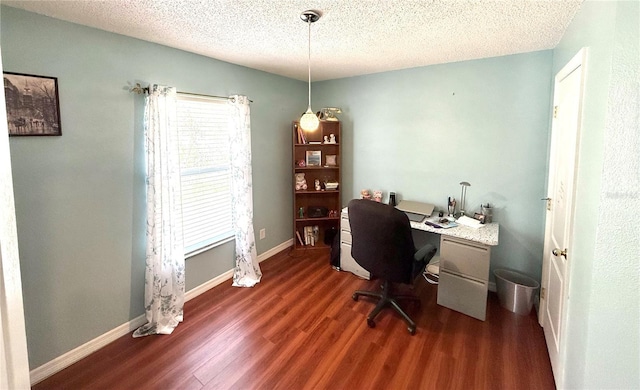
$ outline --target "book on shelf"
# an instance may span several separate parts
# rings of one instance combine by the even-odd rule
[[[296,125],[297,133],[298,144],[307,144],[307,141],[304,132],[299,125]]]
[[[305,245],[314,246],[318,242],[319,238],[319,226],[315,225],[313,226],[305,226],[303,230],[303,231],[305,238]]]

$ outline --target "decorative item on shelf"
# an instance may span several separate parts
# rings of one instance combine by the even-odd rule
[[[307,210],[308,214],[308,218],[323,218],[328,216],[328,212],[329,212],[327,208],[323,206],[308,206]]]
[[[315,179],[314,183],[314,187],[316,191],[320,191],[321,190],[320,181],[319,179]]]
[[[305,167],[306,165],[306,164],[305,160],[304,160],[300,159],[302,160],[297,160],[296,165],[296,166],[301,167]]]
[[[295,176],[295,188],[298,192],[300,190],[304,190],[308,189],[305,177],[305,173],[296,173]]]
[[[339,183],[335,181],[328,181],[326,182],[325,183],[325,189],[330,191],[334,190],[333,191],[338,189]]]
[[[311,59],[311,23],[318,21],[321,15],[318,11],[311,10],[307,10],[300,15],[301,19],[308,24],[308,109],[302,116],[300,120],[300,127],[306,131],[316,131],[319,125],[319,120],[317,116],[311,109],[311,65],[310,67]]]
[[[335,114],[339,114],[342,113],[341,109],[336,107],[330,107],[326,108],[322,108],[321,113],[321,119],[323,119],[329,121],[339,121]]]
[[[326,155],[326,162],[325,166],[329,167],[338,165],[337,164],[337,156],[335,155]]]
[[[306,166],[308,167],[321,166],[321,151],[306,151]]]
[[[380,190],[374,190],[373,193],[373,200],[377,202],[381,202],[382,198],[382,191]]]
[[[325,135],[323,138],[324,142],[324,144],[337,144],[335,134],[330,134],[329,136]]]
[[[304,208],[302,207],[301,206],[298,210],[298,216],[301,220],[302,219],[304,218]]]
[[[335,218],[339,216],[338,211],[336,210],[331,210],[330,209],[328,217],[329,216],[331,218]]]
[[[372,196],[370,190],[366,189],[362,189],[360,193],[361,195],[361,199],[365,199],[370,200]]]

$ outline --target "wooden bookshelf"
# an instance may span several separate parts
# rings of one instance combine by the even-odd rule
[[[330,250],[332,235],[338,234],[340,227],[341,193],[340,189],[341,181],[341,123],[337,121],[321,121],[318,129],[313,132],[304,132],[299,128],[299,124],[296,120],[292,125],[293,158],[292,165],[294,250]],[[304,174],[307,185],[307,189],[296,190],[296,174]],[[316,227],[314,239],[310,240],[304,233],[307,226]],[[326,183],[338,183],[338,187],[334,189],[327,187]],[[333,133],[335,143],[325,143],[325,136],[329,142]],[[320,190],[315,189],[315,180],[320,182]],[[308,159],[308,152],[315,152]],[[319,165],[307,165],[308,161],[312,164]]]

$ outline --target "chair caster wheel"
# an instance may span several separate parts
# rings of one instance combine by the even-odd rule
[[[407,328],[409,332],[411,335],[415,335],[416,331],[416,328],[414,327],[409,326],[408,328]]]
[[[374,320],[370,319],[367,319],[367,325],[371,328],[375,328],[375,324]]]
[[[359,295],[355,293],[352,295],[352,299],[355,301],[358,301]]]

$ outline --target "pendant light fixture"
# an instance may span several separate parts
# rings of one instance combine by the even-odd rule
[[[319,125],[319,120],[315,113],[311,110],[311,73],[310,69],[311,53],[311,24],[319,20],[320,16],[319,12],[312,10],[307,10],[300,15],[301,19],[308,24],[308,109],[302,116],[300,119],[300,127],[306,131],[316,131]]]

